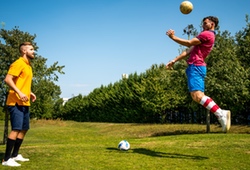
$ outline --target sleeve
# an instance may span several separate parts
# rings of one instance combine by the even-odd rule
[[[195,38],[198,38],[201,42],[202,43],[206,41],[207,41],[207,34],[204,30],[204,32],[202,32]]]
[[[21,73],[22,69],[23,69],[21,64],[19,63],[21,62],[16,61],[15,62],[11,64],[9,70],[8,69],[8,74],[12,75],[16,77],[18,77]]]

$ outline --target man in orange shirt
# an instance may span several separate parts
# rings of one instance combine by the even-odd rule
[[[18,154],[20,147],[27,132],[29,128],[29,122],[30,116],[29,111],[30,101],[31,99],[33,103],[36,99],[35,94],[31,92],[31,86],[33,74],[32,69],[30,62],[34,57],[34,49],[33,45],[29,42],[24,42],[19,46],[19,50],[22,56],[13,63],[12,63],[7,74],[5,78],[6,83],[10,88],[6,104],[10,113],[10,118],[12,129],[8,137],[6,147],[5,156],[2,165],[7,166],[22,166],[15,161],[30,161],[26,158],[23,158],[21,154]]]

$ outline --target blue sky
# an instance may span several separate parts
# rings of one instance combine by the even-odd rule
[[[178,37],[187,38],[187,36],[183,34],[183,30],[187,25],[192,24],[199,30],[199,26],[203,17],[211,15],[217,16],[220,21],[220,31],[228,30],[232,35],[246,27],[245,16],[250,13],[250,0],[233,0],[229,1],[221,0],[192,0],[194,8],[191,14],[187,15],[180,14],[179,7],[182,0],[27,0],[23,1],[19,0],[0,0],[0,21],[5,23],[5,29],[13,29],[16,25],[21,30],[37,36],[35,40],[39,48],[37,53],[48,60],[47,63],[48,67],[58,60],[59,65],[65,65],[65,75],[60,75],[57,84],[61,87],[62,93],[61,97],[69,98],[79,94],[86,95],[96,88],[113,83],[120,80],[123,73],[130,74],[137,72],[139,74],[146,71],[154,64],[159,64],[166,63],[178,54],[179,45],[170,40],[164,33],[169,29],[174,29]]]

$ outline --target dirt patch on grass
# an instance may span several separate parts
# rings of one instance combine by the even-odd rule
[[[31,120],[30,122],[33,127],[44,126],[52,125],[55,126],[66,126],[68,125],[66,121],[62,121],[58,119],[59,120],[50,120],[41,119],[37,120]]]

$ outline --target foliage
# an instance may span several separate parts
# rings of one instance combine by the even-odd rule
[[[53,115],[55,111],[54,108],[55,103],[56,104],[57,100],[60,100],[60,97],[61,91],[59,86],[54,83],[59,80],[58,79],[58,75],[55,73],[57,72],[61,74],[65,73],[61,70],[65,67],[63,66],[58,66],[58,62],[56,62],[52,65],[49,67],[46,66],[46,61],[48,60],[40,56],[37,56],[34,60],[33,65],[34,75],[32,87],[33,92],[35,93],[37,97],[37,101],[32,104],[31,111],[33,117],[40,118],[49,118],[49,119],[53,118]]]
[[[249,81],[248,76],[249,78],[249,73],[242,65],[236,53],[237,51],[237,46],[234,40],[227,31],[226,31],[221,34],[218,34],[216,38],[216,45],[210,56],[207,61],[208,65],[208,71],[207,86],[209,87],[206,92],[222,107],[232,110],[233,116],[235,116],[245,110],[244,105],[249,99]]]

